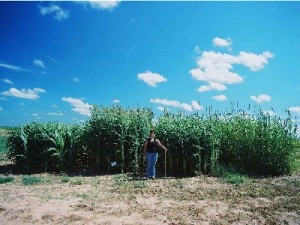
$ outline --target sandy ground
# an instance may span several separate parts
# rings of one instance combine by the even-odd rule
[[[40,183],[29,185],[23,183],[24,175],[11,175],[15,179],[11,182],[0,185],[0,225],[25,224],[131,224],[156,224],[275,224],[300,224],[300,174],[275,178],[249,180],[245,183],[238,185],[225,183],[222,179],[202,176],[198,177],[177,179],[173,178],[150,180],[133,179],[125,175],[93,176],[88,177],[80,176],[66,177],[47,174],[34,175],[40,179]]]

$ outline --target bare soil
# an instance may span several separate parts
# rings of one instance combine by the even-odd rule
[[[65,176],[49,174],[37,174],[30,177],[38,178],[39,182],[35,184],[24,184],[24,175],[6,174],[1,171],[0,178],[13,177],[14,180],[8,183],[0,184],[0,225],[39,224],[97,224],[101,225],[124,224],[131,225],[146,224],[150,225],[169,224],[237,224],[288,224],[292,225],[300,224],[300,173],[298,172],[292,175],[273,178],[251,179],[239,185],[227,183],[221,178],[203,176],[186,178],[160,178],[153,180],[147,180],[134,178],[127,175],[79,176]],[[1,167],[10,168],[9,163]]]

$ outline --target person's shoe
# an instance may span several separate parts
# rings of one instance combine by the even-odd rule
[[[156,178],[153,176],[150,178],[153,180]]]

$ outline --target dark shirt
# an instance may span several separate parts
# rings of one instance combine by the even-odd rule
[[[147,152],[150,153],[155,153],[157,152],[158,144],[155,138],[153,142],[150,141],[150,138],[148,138],[147,148]]]

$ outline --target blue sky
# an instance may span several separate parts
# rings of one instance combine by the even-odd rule
[[[0,2],[0,125],[19,125],[34,121],[46,122],[51,121],[75,123],[89,119],[91,105],[105,106],[120,105],[124,107],[150,107],[159,116],[164,108],[176,112],[183,109],[189,112],[205,111],[206,107],[212,106],[214,110],[224,111],[237,102],[240,108],[257,105],[267,112],[274,108],[276,116],[287,115],[283,112],[288,108],[294,117],[300,114],[300,2],[111,2],[104,3],[49,2]],[[294,121],[299,123],[299,118]]]

